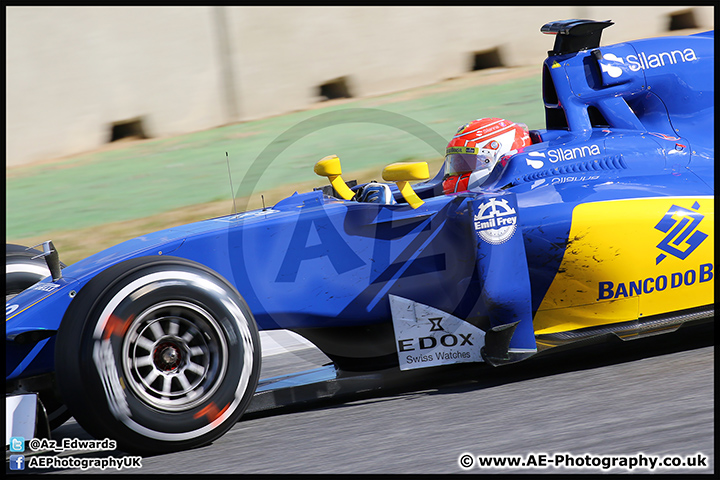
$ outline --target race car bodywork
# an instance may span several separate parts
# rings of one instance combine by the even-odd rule
[[[268,208],[213,219],[152,233],[120,244],[60,270],[57,258],[48,260],[52,274],[6,301],[6,390],[10,393],[38,392],[58,404],[51,409],[61,417],[66,408],[93,436],[117,438],[121,449],[146,453],[176,450],[206,444],[227,431],[247,407],[258,383],[260,359],[258,330],[288,329],[306,337],[333,361],[337,373],[404,370],[480,361],[496,366],[523,360],[555,347],[609,333],[627,339],[671,331],[688,322],[711,321],[714,314],[714,81],[714,33],[657,38],[599,47],[601,30],[612,23],[572,20],[545,24],[543,31],[558,37],[542,67],[546,128],[532,131],[533,145],[503,157],[480,189],[443,196],[443,172],[410,188],[407,181],[419,179],[417,165],[395,165],[385,171],[391,181],[395,204],[363,203],[348,198],[343,188],[297,193]],[[338,186],[339,164],[330,162],[315,169]],[[54,247],[46,243],[44,256],[52,255]],[[50,394],[56,382],[61,396]]]

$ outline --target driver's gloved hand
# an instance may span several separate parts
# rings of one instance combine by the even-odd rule
[[[359,202],[386,204],[395,204],[396,202],[388,185],[379,183],[373,181],[362,187],[355,195],[355,200]]]

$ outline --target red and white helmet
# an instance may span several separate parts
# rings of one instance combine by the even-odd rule
[[[443,184],[443,193],[451,193],[465,190],[479,186],[490,173],[499,159],[507,153],[531,145],[532,142],[526,125],[497,118],[483,118],[471,122],[460,127],[448,145],[446,151],[445,170],[446,178]]]

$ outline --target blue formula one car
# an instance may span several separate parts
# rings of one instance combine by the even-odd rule
[[[684,324],[714,320],[714,32],[641,40],[600,47],[601,31],[613,23],[569,19],[544,25],[542,31],[557,37],[542,67],[546,128],[531,131],[532,144],[500,160],[479,188],[443,195],[444,169],[430,180],[425,163],[392,164],[384,170],[384,179],[392,184],[390,202],[358,202],[343,181],[337,157],[323,158],[314,169],[335,187],[290,196],[273,206],[152,233],[123,243],[63,268],[51,243],[36,251],[7,246],[6,394],[11,425],[25,412],[45,409],[53,427],[71,415],[94,437],[116,439],[121,450],[143,453],[175,451],[207,444],[226,432],[244,412],[258,388],[261,357],[258,330],[288,329],[302,335],[329,357],[338,376],[392,369],[401,375],[417,369],[464,363],[485,363],[495,366],[521,361],[553,348],[609,334],[628,340],[675,330]]]

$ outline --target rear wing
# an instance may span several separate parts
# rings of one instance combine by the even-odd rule
[[[599,47],[602,30],[614,24],[612,21],[599,21],[571,19],[547,23],[541,27],[541,32],[547,34],[557,35],[553,49],[554,50],[548,51],[548,56],[557,56],[595,48]]]

